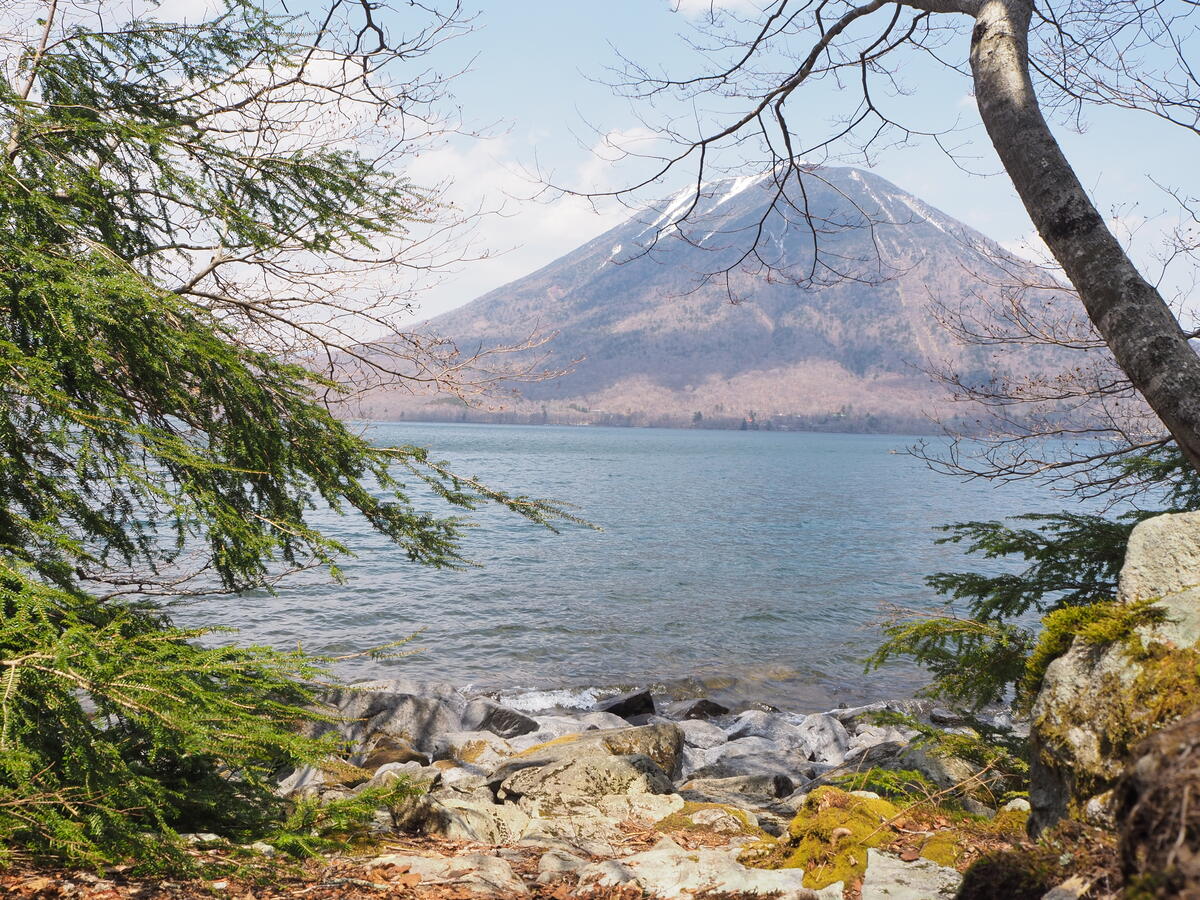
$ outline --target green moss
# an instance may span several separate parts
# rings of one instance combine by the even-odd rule
[[[716,833],[711,825],[695,822],[692,817],[698,812],[711,809],[720,810],[729,814],[740,823],[740,830],[736,836],[750,836],[766,841],[770,841],[770,836],[755,824],[752,824],[751,819],[745,811],[729,805],[714,803],[703,803],[687,801],[681,810],[655,823],[654,829],[664,833],[685,832],[697,832]]]
[[[937,793],[938,789],[923,773],[913,770],[895,770],[872,768],[863,771],[837,777],[831,783],[847,791],[871,791],[888,798],[906,801],[914,801],[924,799]]]
[[[789,845],[784,858],[772,860],[769,864],[784,868],[804,868],[804,887],[817,890],[839,881],[848,884],[862,876],[866,869],[868,849],[881,847],[892,840],[893,836],[886,823],[901,814],[900,809],[888,800],[859,797],[835,787],[828,786],[812,791],[788,828]]]
[[[930,836],[920,848],[920,853],[922,857],[945,867],[955,867],[963,852],[963,847],[959,836],[952,831],[939,831]]]
[[[1126,639],[1126,651],[1132,664],[1126,674],[1107,672],[1093,682],[1086,724],[1067,717],[1042,716],[1035,723],[1044,747],[1042,762],[1052,768],[1058,765],[1055,747],[1068,745],[1070,729],[1082,724],[1099,736],[1101,765],[1090,768],[1076,766],[1067,774],[1072,782],[1072,797],[1077,798],[1070,811],[1074,815],[1079,816],[1086,800],[1111,788],[1122,769],[1124,760],[1139,741],[1165,725],[1200,708],[1200,649],[1179,647],[1155,641],[1145,643],[1136,635]]]
[[[1021,705],[1028,709],[1039,692],[1047,669],[1051,662],[1065,654],[1077,637],[1085,643],[1094,646],[1102,646],[1130,640],[1140,626],[1162,621],[1165,615],[1164,611],[1151,599],[1128,604],[1113,601],[1061,608],[1044,617],[1038,642],[1028,659],[1018,689],[1018,698]]]
[[[891,823],[906,818],[934,831],[919,848],[920,856],[947,867],[957,867],[968,849],[982,844],[995,846],[997,838],[1014,842],[1024,839],[1028,813],[1015,811],[1001,813],[989,820],[944,806],[920,802],[901,807],[885,799],[857,796],[831,785],[812,792],[791,823],[784,843],[761,842],[748,846],[739,858],[746,865],[771,868],[801,868],[805,870],[804,886],[817,890],[839,881],[850,885],[866,871],[868,849],[886,847],[898,839]]]

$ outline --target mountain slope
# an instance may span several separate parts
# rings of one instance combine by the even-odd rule
[[[429,328],[467,348],[519,342],[536,330],[557,332],[550,344],[550,367],[579,363],[561,378],[521,387],[522,397],[499,410],[466,410],[440,401],[386,392],[367,397],[366,412],[376,418],[436,418],[660,424],[774,422],[784,427],[913,428],[924,421],[923,414],[944,407],[944,395],[921,370],[948,361],[979,377],[997,364],[984,349],[958,347],[930,310],[932,300],[954,306],[996,290],[980,281],[980,273],[993,274],[994,243],[876,175],[850,168],[822,168],[808,190],[809,212],[818,220],[818,241],[797,215],[769,211],[775,194],[770,177],[728,179],[703,188],[693,226],[659,235],[659,228],[693,200],[686,190],[667,204],[634,217],[539,270],[432,321]],[[762,222],[761,254],[772,267],[815,276],[809,288],[754,272],[756,263],[736,264]],[[1031,352],[1005,361],[1008,369],[1036,370],[1046,362]],[[728,284],[703,276],[734,266]]]

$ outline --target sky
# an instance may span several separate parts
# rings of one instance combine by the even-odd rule
[[[471,30],[443,46],[429,62],[446,72],[466,68],[450,85],[465,129],[478,135],[453,137],[421,154],[408,171],[417,184],[449,183],[448,196],[464,209],[504,209],[477,222],[473,247],[486,249],[489,258],[463,263],[417,297],[417,320],[435,316],[539,268],[630,216],[630,210],[614,203],[594,204],[570,195],[534,198],[541,186],[536,175],[578,190],[615,190],[636,182],[642,169],[616,158],[610,145],[649,146],[630,142],[660,123],[662,115],[617,95],[609,85],[622,56],[676,75],[696,74],[706,61],[685,39],[710,11],[710,0],[475,0]],[[902,91],[883,99],[900,118],[931,131],[952,127],[958,165],[928,140],[877,152],[868,162],[873,171],[1014,250],[1033,245],[1032,227],[983,132],[967,78],[939,65],[913,58],[902,73]],[[1105,214],[1112,215],[1119,234],[1136,233],[1135,253],[1148,264],[1155,236],[1176,219],[1171,201],[1151,180],[1197,196],[1200,176],[1184,131],[1139,114],[1100,110],[1089,114],[1084,132],[1055,125],[1069,159]],[[846,93],[818,88],[796,95],[792,121],[818,134],[845,108]],[[214,0],[163,0],[162,15],[192,14]],[[711,0],[711,4],[733,14],[752,15],[759,0]],[[413,7],[399,0],[387,15],[392,29],[404,31]],[[967,39],[965,31],[948,42],[943,56],[965,62]],[[687,179],[682,170],[674,183],[631,199],[636,203],[666,196]],[[289,0],[294,11],[320,0]],[[863,166],[861,156],[830,160]]]
[[[529,171],[549,172],[557,183],[584,189],[614,189],[635,182],[639,169],[613,160],[603,136],[637,135],[653,113],[618,96],[606,83],[622,56],[678,74],[694,73],[703,62],[684,38],[709,10],[709,0],[653,0],[485,0],[479,4],[474,31],[455,41],[452,59],[473,59],[453,88],[467,125],[483,129],[490,138],[455,141],[420,160],[413,177],[456,181],[453,195],[465,205],[478,198],[527,197],[538,191]],[[968,171],[955,165],[929,141],[875,155],[871,169],[1010,248],[1027,247],[1033,238],[1031,224],[984,135],[967,79],[943,67],[914,64],[906,80],[911,96],[894,98],[894,106],[920,122],[957,126],[954,138]],[[1145,257],[1157,230],[1174,220],[1173,204],[1151,181],[1197,193],[1197,168],[1184,131],[1138,114],[1099,111],[1089,114],[1083,133],[1055,125],[1069,159],[1105,214],[1114,216],[1119,233],[1137,232],[1137,251]],[[420,298],[421,317],[442,313],[546,264],[627,217],[630,211],[610,204],[597,211],[581,199],[566,197],[549,202],[507,201],[508,216],[481,224],[479,238],[498,256],[468,265]],[[835,91],[802,95],[797,121],[822,123],[837,115],[844,103]],[[724,0],[736,13],[753,11],[753,0]],[[945,55],[966,57],[966,38],[947,46]],[[861,165],[861,158],[847,157],[846,162]]]

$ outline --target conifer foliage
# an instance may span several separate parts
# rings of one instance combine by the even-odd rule
[[[460,565],[457,539],[465,521],[413,501],[414,487],[463,509],[494,501],[544,525],[565,514],[560,509],[459,478],[416,447],[376,448],[333,418],[320,398],[334,385],[311,374],[318,352],[336,360],[354,318],[382,321],[378,295],[366,300],[363,274],[404,265],[412,227],[437,216],[437,207],[399,173],[407,142],[428,134],[440,82],[424,74],[409,82],[398,76],[457,27],[456,13],[415,7],[388,17],[381,5],[335,2],[314,20],[275,15],[251,2],[228,0],[210,19],[190,25],[121,16],[109,4],[38,2],[8,5],[0,95],[0,686],[0,838],[6,846],[92,864],[132,856],[145,863],[178,864],[177,831],[215,830],[238,836],[270,833],[282,815],[271,795],[271,777],[282,767],[322,757],[333,747],[298,736],[324,668],[301,653],[220,645],[172,625],[163,604],[178,595],[239,592],[268,585],[289,570],[335,564],[349,550],[308,523],[318,503],[362,518],[420,564]],[[385,25],[400,19],[416,38],[392,39]],[[410,342],[411,374],[427,369]]]

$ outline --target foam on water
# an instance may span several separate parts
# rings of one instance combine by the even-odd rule
[[[520,712],[532,713],[545,712],[558,709],[590,710],[601,698],[601,692],[595,688],[575,689],[534,690],[513,693],[502,692],[497,699],[505,705]]]

